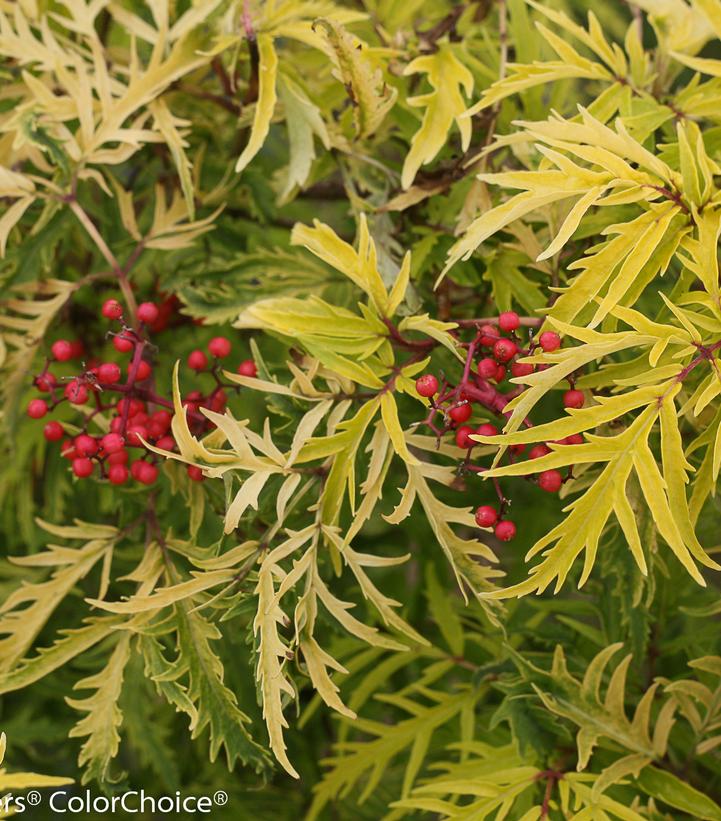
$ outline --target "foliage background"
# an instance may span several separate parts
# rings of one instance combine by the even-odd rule
[[[721,5],[716,0],[585,3],[276,0],[266,3],[4,0],[0,4],[0,134],[3,454],[0,493],[3,552],[0,634],[0,722],[9,739],[6,765],[87,782],[97,791],[229,792],[228,818],[720,818],[721,664],[718,631],[718,521],[719,381],[714,345],[721,337],[717,254]],[[181,455],[216,476],[196,487],[172,459],[153,493],[75,480],[23,410],[51,341],[80,334],[88,350],[102,350],[106,326],[96,318],[101,301],[119,291],[128,302],[174,294],[180,307],[173,326],[157,335],[157,388],[171,395],[174,363],[221,331],[259,364],[261,383],[244,382],[230,409],[260,434],[268,416],[270,437],[286,455],[312,403],[393,392],[398,423],[386,406],[372,449],[388,454],[383,494],[353,540],[355,554],[373,557],[372,589],[357,571],[341,573],[342,537],[360,517],[349,512],[353,481],[343,474],[336,515],[325,482],[332,465],[357,464],[358,497],[372,498],[365,433],[352,423],[342,448],[330,428],[301,427],[299,465],[319,465],[305,502],[278,518],[279,483],[295,473],[276,466],[259,501],[232,517],[227,505],[274,456],[254,438],[252,460],[229,426],[201,446],[178,424]],[[568,346],[554,360],[532,416],[552,441],[567,435],[558,389],[575,369],[599,401],[577,416],[579,429],[619,438],[617,455],[637,454],[628,489],[633,526],[617,512],[580,525],[530,481],[508,483],[520,536],[507,546],[474,529],[469,509],[494,498],[489,482],[454,475],[462,454],[450,444],[439,455],[411,426],[426,414],[413,387],[413,346],[391,344],[381,318],[390,318],[414,342],[434,340],[432,369],[461,374],[448,321],[496,315],[501,309],[542,316],[549,305]],[[593,489],[616,508],[599,439],[547,459],[583,465],[563,497]],[[414,461],[406,446],[435,466],[432,500],[392,519]],[[316,499],[325,528],[274,573],[255,559],[316,520]],[[525,552],[559,526],[572,560],[552,554],[544,584],[528,575]],[[359,621],[343,631],[340,605],[312,613],[321,578]],[[647,456],[622,438],[645,408],[653,416]],[[544,595],[498,600],[478,595],[514,585]],[[312,296],[324,299],[330,313],[302,324]],[[482,445],[486,465],[513,438]],[[308,664],[313,634],[323,646],[312,676]],[[607,251],[615,224],[629,243]],[[594,258],[584,289],[577,261]],[[662,442],[653,408],[663,408],[667,428]],[[594,569],[579,591],[581,577],[584,551]],[[278,614],[276,590],[292,574]],[[512,217],[500,209],[521,189]],[[704,369],[684,370],[701,350]],[[122,603],[157,590],[151,603]]]

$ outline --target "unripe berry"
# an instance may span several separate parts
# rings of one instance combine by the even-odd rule
[[[44,399],[34,399],[29,402],[27,409],[27,414],[30,418],[39,419],[45,416],[48,411],[48,406]]]
[[[81,456],[92,456],[96,454],[98,450],[98,441],[93,437],[86,434],[79,434],[74,441],[74,446],[77,453]]]
[[[87,478],[93,473],[93,463],[88,457],[79,457],[72,460],[72,470],[76,477],[81,478]]]
[[[152,368],[150,364],[145,360],[141,360],[138,365],[136,373],[136,378],[139,382],[149,378],[152,373]]]
[[[500,334],[497,328],[493,325],[487,324],[480,327],[480,345],[487,347],[492,347],[499,338]]]
[[[57,379],[52,373],[47,372],[35,378],[34,384],[39,391],[47,393],[51,391],[57,384]]]
[[[123,314],[123,309],[120,303],[114,299],[108,299],[103,304],[101,311],[103,317],[112,320],[117,320],[121,318]]]
[[[62,362],[70,360],[73,355],[73,348],[72,343],[67,340],[62,339],[52,343],[51,350],[52,356],[57,360]]]
[[[64,436],[64,429],[60,422],[54,421],[50,421],[44,426],[43,433],[46,440],[51,442],[58,441]]]
[[[572,389],[565,392],[563,398],[563,403],[565,407],[570,408],[579,409],[583,407],[585,401],[585,397],[582,391],[574,389]]]
[[[510,361],[515,356],[518,351],[518,347],[512,340],[506,339],[498,339],[493,346],[493,352],[494,356],[498,362],[503,363]]]
[[[416,389],[419,395],[426,398],[429,398],[433,396],[438,392],[439,384],[437,378],[431,374],[424,374],[416,380]]]
[[[134,341],[129,336],[123,335],[117,335],[113,337],[113,345],[116,350],[121,353],[128,353],[134,348]]]
[[[127,468],[124,464],[112,464],[108,471],[108,478],[111,483],[117,485],[125,484],[129,477],[129,472]]]
[[[198,466],[194,465],[187,465],[187,474],[192,481],[201,482],[205,479],[202,470]]]
[[[539,338],[539,342],[544,352],[552,352],[558,349],[562,343],[560,337],[556,332],[546,331],[541,334]]]
[[[500,541],[507,542],[512,541],[516,534],[516,526],[511,520],[501,520],[496,526],[494,530],[494,534]]]
[[[173,437],[169,435],[166,435],[157,440],[156,445],[160,449],[168,451],[172,451],[175,447],[175,441]]]
[[[111,432],[102,437],[101,443],[104,451],[110,455],[122,451],[125,445],[125,440],[118,432]]]
[[[108,465],[112,466],[119,465],[125,465],[128,461],[129,455],[127,450],[124,449],[119,451],[112,453],[108,456],[107,461]]]
[[[246,359],[241,362],[238,366],[237,371],[240,375],[253,378],[257,377],[257,367],[255,363],[252,359]]]
[[[462,449],[467,449],[472,447],[476,444],[473,440],[469,439],[469,434],[475,433],[474,429],[470,426],[464,425],[457,429],[455,437],[455,441],[457,446]]]
[[[208,359],[205,353],[200,350],[193,350],[189,355],[187,359],[187,363],[190,368],[197,371],[201,371],[206,369],[208,365]]]
[[[137,480],[144,484],[149,485],[153,484],[158,479],[158,468],[153,464],[142,460],[134,463],[133,467],[138,466],[134,475]]]
[[[505,333],[509,333],[516,330],[520,325],[520,320],[518,314],[513,311],[509,311],[500,314],[499,317],[498,322],[500,330]]]
[[[494,436],[498,435],[498,431],[497,427],[490,423],[483,423],[477,428],[476,433],[483,436]]]
[[[498,514],[495,508],[489,505],[484,505],[477,508],[475,512],[475,520],[479,527],[486,528],[493,526],[498,521]]]
[[[538,477],[538,485],[543,490],[550,493],[554,493],[559,491],[563,483],[562,477],[559,471],[551,469],[541,472]]]
[[[487,357],[480,360],[478,364],[477,371],[480,376],[485,379],[495,379],[497,371],[498,365],[495,359]]]
[[[88,401],[88,391],[86,386],[77,380],[73,380],[67,384],[64,393],[65,397],[73,404],[79,405],[84,404]]]
[[[97,379],[100,384],[111,384],[116,383],[120,380],[121,374],[121,369],[116,363],[110,362],[104,362],[97,369]]]
[[[529,452],[528,457],[530,459],[540,458],[552,452],[545,444],[538,444],[533,447]]]
[[[472,416],[472,409],[470,404],[466,402],[466,403],[454,406],[449,410],[448,414],[453,422],[457,424],[461,424],[467,421]]]
[[[219,358],[227,357],[231,352],[231,343],[226,337],[213,337],[208,344],[208,349],[212,356]]]
[[[524,377],[534,372],[535,368],[533,364],[528,363],[514,362],[511,366],[511,372],[513,377]]]
[[[153,302],[144,302],[139,305],[136,314],[138,321],[146,323],[153,323],[158,319],[159,313],[158,307]]]

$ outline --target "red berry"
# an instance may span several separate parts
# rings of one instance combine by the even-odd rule
[[[481,346],[492,347],[498,339],[500,335],[498,329],[492,325],[488,324],[481,326],[479,333],[481,334],[480,341]]]
[[[475,512],[475,520],[479,527],[486,528],[493,526],[498,521],[498,514],[495,508],[489,505],[484,505],[477,508]]]
[[[139,382],[149,378],[152,373],[152,368],[150,364],[145,360],[141,360],[138,365],[136,373],[136,378]]]
[[[498,365],[496,369],[496,373],[494,379],[498,383],[503,381],[506,375],[506,370],[504,366]]]
[[[120,303],[114,299],[109,299],[104,302],[101,310],[102,316],[108,319],[115,320],[120,319],[123,314],[123,309]]]
[[[439,384],[437,378],[431,374],[424,374],[416,380],[416,389],[419,395],[426,398],[429,398],[433,396],[438,392]]]
[[[129,399],[125,398],[118,402],[117,409],[119,414],[123,414],[127,405],[128,408],[128,417],[133,417],[145,410],[145,405],[141,400],[134,398]]]
[[[526,444],[515,444],[508,447],[513,454],[520,455],[524,452],[526,448]]]
[[[77,455],[75,449],[71,440],[66,439],[62,442],[60,450],[62,457],[71,460],[75,459]]]
[[[490,423],[483,423],[477,428],[476,433],[483,436],[494,436],[498,435],[498,431],[497,427]]]
[[[172,414],[166,410],[158,410],[152,414],[151,419],[154,423],[162,427],[164,431],[167,431],[170,427],[172,420]]]
[[[470,404],[466,402],[467,403],[460,404],[453,407],[447,412],[453,422],[457,424],[461,424],[467,421],[472,416],[472,409]]]
[[[125,440],[118,432],[111,432],[102,437],[101,441],[103,450],[110,455],[122,451],[125,445]]]
[[[514,362],[511,366],[511,372],[513,377],[524,377],[534,372],[535,368],[533,364],[528,363]]]
[[[93,463],[89,458],[83,457],[73,458],[72,465],[72,470],[76,477],[81,478],[87,478],[93,473]]]
[[[121,369],[116,363],[110,362],[104,362],[97,369],[97,379],[100,384],[111,384],[116,383],[120,380],[121,374]]]
[[[128,353],[134,348],[134,341],[129,336],[123,335],[117,335],[113,337],[113,344],[116,350],[121,353]]]
[[[560,336],[555,332],[547,331],[540,334],[539,341],[544,352],[552,352],[558,349],[561,344]]]
[[[73,344],[67,340],[58,340],[52,344],[51,349],[52,354],[55,359],[62,362],[70,360],[73,355]]]
[[[496,341],[493,347],[493,352],[494,356],[498,362],[503,363],[510,361],[515,356],[518,351],[518,346],[511,340],[502,338]]]
[[[237,371],[240,375],[253,378],[257,377],[257,367],[255,363],[252,359],[246,359],[241,362],[238,366]]]
[[[139,305],[136,314],[138,321],[146,323],[153,323],[158,319],[159,313],[158,307],[153,302],[144,302]]]
[[[143,447],[141,439],[146,440],[149,438],[147,429],[145,426],[137,424],[130,424],[127,429],[127,440],[129,445],[139,447]]]
[[[124,464],[112,464],[108,471],[108,478],[111,483],[117,485],[123,484],[129,479],[129,472],[127,468]]]
[[[75,340],[71,342],[71,358],[79,359],[85,354],[85,349],[83,343],[79,340]]]
[[[457,429],[455,437],[456,445],[462,449],[467,449],[472,447],[476,444],[473,440],[469,439],[469,434],[475,433],[474,429],[470,426],[464,425]]]
[[[157,480],[158,474],[158,470],[156,466],[143,460],[139,460],[132,464],[133,477],[142,483],[148,485],[152,484]]]
[[[74,446],[77,453],[81,456],[92,456],[96,454],[98,450],[98,441],[93,437],[86,434],[79,434],[74,441]]]
[[[500,330],[505,333],[509,333],[516,330],[520,325],[520,320],[518,314],[513,311],[509,311],[500,314],[499,317],[498,322]]]
[[[478,364],[477,371],[480,376],[485,379],[495,379],[497,371],[498,365],[494,358],[487,357],[480,360]]]
[[[157,440],[156,445],[160,449],[168,451],[172,451],[175,446],[175,441],[173,437],[169,435],[166,435]]]
[[[231,343],[226,337],[215,337],[210,340],[207,347],[212,356],[219,358],[227,357],[231,352]]]
[[[73,404],[79,405],[84,404],[88,401],[88,391],[86,386],[77,380],[73,380],[67,384],[64,393],[65,397]]]
[[[503,520],[498,522],[494,531],[495,535],[500,541],[507,542],[512,541],[516,534],[516,526],[511,520]]]
[[[563,398],[563,405],[568,408],[578,409],[582,408],[585,402],[585,397],[582,391],[573,389],[572,389],[565,392]]]
[[[48,406],[44,399],[33,399],[28,403],[27,412],[28,416],[34,419],[39,419],[45,416],[48,411]]]
[[[227,396],[223,390],[216,392],[213,396],[210,403],[210,409],[216,412],[223,412],[227,404]]]
[[[190,368],[197,371],[201,371],[206,369],[208,365],[208,359],[205,353],[200,350],[193,350],[189,355],[187,359],[187,363]]]
[[[107,460],[108,464],[112,466],[117,465],[124,465],[128,462],[129,456],[128,451],[124,449],[113,453],[109,455]]]
[[[529,452],[528,457],[530,459],[540,458],[552,452],[545,444],[538,444],[533,447]]]
[[[563,441],[563,443],[569,445],[579,445],[584,443],[584,437],[582,433],[578,433],[567,436]]]
[[[56,378],[51,372],[46,372],[35,379],[34,383],[38,390],[42,392],[50,392],[56,386],[57,382]]]
[[[205,478],[202,471],[198,466],[194,465],[187,465],[187,474],[191,480],[198,482],[202,482]]]
[[[43,433],[46,440],[54,442],[62,439],[64,432],[63,426],[58,421],[49,421],[44,427]]]
[[[541,489],[552,494],[559,491],[563,482],[561,474],[559,471],[551,469],[541,472],[538,477],[538,484]]]

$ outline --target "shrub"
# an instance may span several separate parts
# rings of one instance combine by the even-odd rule
[[[718,480],[721,463],[721,292],[717,248],[721,225],[719,114],[721,1],[592,4],[584,2],[273,2],[0,3],[0,46],[4,79],[0,148],[3,414],[2,531],[8,555],[0,580],[0,692],[13,765],[73,778],[108,794],[128,789],[229,793],[228,817],[605,819],[720,818],[721,645],[717,627]]]

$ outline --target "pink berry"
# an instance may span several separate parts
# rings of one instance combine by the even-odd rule
[[[585,402],[585,397],[582,391],[573,389],[572,389],[565,392],[563,398],[563,405],[568,408],[578,409],[582,408]]]
[[[485,347],[492,347],[499,338],[500,335],[498,330],[494,325],[487,324],[480,327],[480,344]]]
[[[511,372],[513,377],[524,377],[534,372],[535,368],[533,364],[528,363],[514,362],[511,366]]]
[[[110,466],[119,465],[125,465],[128,461],[129,455],[127,450],[124,449],[119,451],[112,453],[108,456],[107,461]]]
[[[201,482],[205,479],[202,470],[198,466],[194,465],[187,465],[187,474],[192,481]]]
[[[530,459],[540,458],[552,452],[545,444],[538,444],[533,447],[529,452],[528,457]]]
[[[189,355],[187,359],[187,364],[192,370],[201,371],[206,369],[208,365],[208,359],[205,353],[200,350],[193,350]]]
[[[34,399],[29,402],[27,409],[27,413],[30,418],[39,419],[45,416],[48,411],[48,406],[44,399]]]
[[[226,337],[215,337],[210,340],[207,347],[212,356],[219,358],[226,358],[231,352],[231,343]]]
[[[117,485],[123,484],[129,479],[129,472],[127,468],[124,464],[112,464],[108,471],[108,478],[111,483]]]
[[[563,482],[561,474],[559,471],[551,469],[541,472],[538,477],[538,485],[543,490],[550,493],[554,493],[559,491]]]
[[[88,400],[88,391],[86,386],[77,380],[73,380],[67,384],[64,393],[65,397],[73,404],[80,405],[85,404]]]
[[[544,352],[552,352],[558,349],[562,343],[560,337],[556,332],[546,331],[541,334],[539,338],[539,342]]]
[[[46,372],[36,378],[34,383],[39,391],[47,393],[52,391],[57,384],[57,379],[52,373]]]
[[[489,505],[484,505],[477,508],[475,512],[475,520],[479,527],[486,528],[493,526],[498,521],[498,514],[495,508]]]
[[[257,377],[257,367],[255,363],[252,359],[246,359],[241,362],[238,366],[237,371],[240,375],[253,378]]]
[[[132,467],[134,468],[133,476],[139,481],[144,484],[149,485],[153,484],[157,480],[158,474],[158,470],[156,466],[143,460],[135,462]]]
[[[66,439],[62,443],[60,448],[61,456],[66,459],[71,460],[75,459],[77,456],[75,449],[71,440]]]
[[[145,426],[137,424],[130,424],[127,429],[127,441],[131,446],[142,447],[142,440],[146,440],[149,438],[147,429]]]
[[[51,347],[51,353],[55,359],[62,362],[70,360],[73,355],[73,344],[67,340],[61,339],[53,343]]]
[[[500,314],[499,317],[498,322],[500,330],[505,333],[509,333],[516,330],[520,325],[520,320],[518,314],[513,311],[509,311]]]
[[[138,307],[136,316],[139,321],[150,324],[156,321],[159,315],[159,309],[153,302],[143,302]]]
[[[88,457],[79,457],[72,460],[72,470],[76,477],[81,478],[87,478],[93,473],[93,463]]]
[[[496,526],[494,532],[495,536],[501,541],[506,542],[512,541],[516,534],[516,526],[511,520],[501,520]]]
[[[128,353],[134,348],[134,341],[129,336],[123,335],[118,335],[113,338],[113,345],[116,350],[121,353]]]
[[[128,418],[133,417],[145,410],[145,405],[141,400],[134,398],[130,399],[124,398],[118,402],[117,409],[120,414],[124,414],[126,406],[128,409]]]
[[[123,314],[123,309],[120,303],[114,299],[108,299],[103,304],[101,311],[103,317],[113,320],[117,320],[121,318]]]
[[[503,365],[498,365],[496,369],[496,373],[494,379],[497,383],[501,383],[504,379],[506,375],[506,369]]]
[[[116,383],[120,380],[121,374],[121,369],[116,363],[110,362],[105,362],[100,365],[97,370],[97,379],[100,384],[111,384]]]
[[[480,376],[485,379],[495,379],[497,371],[498,365],[495,359],[487,357],[480,360],[478,364],[477,371]]]
[[[419,395],[426,398],[429,398],[433,396],[438,392],[439,384],[437,378],[431,374],[424,374],[416,380],[416,389]]]
[[[461,424],[467,421],[472,416],[472,406],[467,402],[462,404],[454,406],[449,410],[448,414],[453,422],[457,424]]]
[[[157,440],[156,445],[160,449],[168,451],[172,451],[175,447],[175,441],[173,437],[169,435],[166,435]]]
[[[136,378],[139,382],[147,379],[151,376],[152,372],[152,368],[150,364],[145,360],[141,360],[138,365],[136,373]]]
[[[74,446],[77,453],[81,456],[92,456],[96,454],[98,450],[98,441],[93,437],[86,434],[79,434],[74,441]]]
[[[46,440],[51,442],[58,441],[64,436],[64,429],[60,422],[54,421],[50,421],[44,426],[43,433]]]
[[[71,342],[71,358],[75,359],[79,359],[83,357],[85,350],[83,343],[79,340],[75,340]]]
[[[102,437],[101,443],[104,451],[109,455],[122,451],[125,445],[125,440],[119,433],[111,432]]]
[[[499,432],[496,426],[490,423],[483,423],[477,428],[476,433],[483,436],[496,436]]]
[[[162,427],[164,431],[167,431],[170,427],[172,420],[172,414],[166,410],[158,410],[152,414],[151,420]]]
[[[473,447],[476,443],[469,438],[469,434],[475,433],[474,429],[470,426],[464,425],[457,429],[455,437],[455,441],[457,446],[462,449],[467,449]]]
[[[511,340],[502,338],[495,342],[493,349],[494,356],[499,363],[504,363],[510,361],[515,356],[518,351],[518,346]]]

